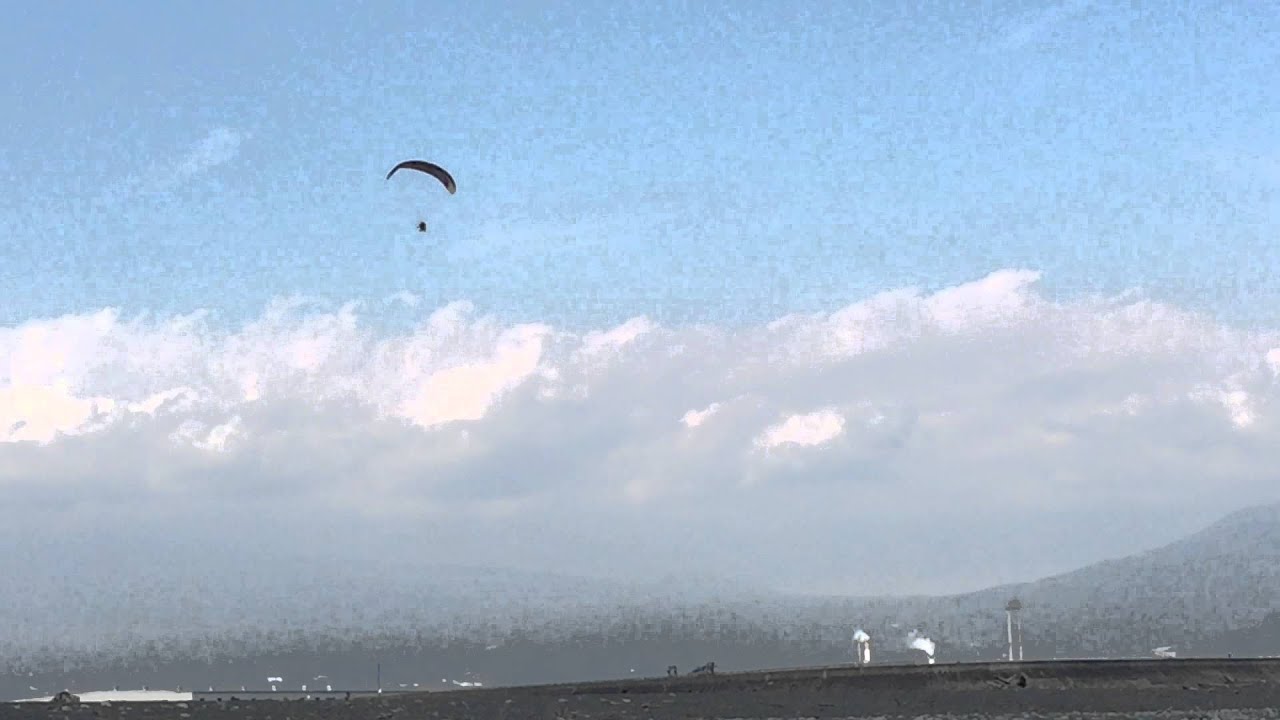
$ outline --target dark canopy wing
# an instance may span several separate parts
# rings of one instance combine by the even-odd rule
[[[409,169],[421,171],[434,177],[441,182],[450,194],[456,193],[456,184],[453,178],[446,170],[435,164],[420,160],[410,160],[399,163],[386,176],[389,180],[399,169]]]

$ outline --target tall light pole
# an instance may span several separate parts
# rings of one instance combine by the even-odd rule
[[[1008,650],[1007,656],[1009,661],[1022,661],[1023,657],[1022,646],[1022,631],[1020,619],[1020,612],[1022,605],[1018,598],[1014,597],[1006,604],[1007,624]]]

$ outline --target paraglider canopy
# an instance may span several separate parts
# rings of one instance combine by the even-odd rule
[[[387,181],[398,171],[402,169],[415,170],[431,176],[437,179],[451,195],[456,193],[456,184],[452,176],[440,166],[423,160],[407,160],[398,164],[389,171],[386,177]],[[426,223],[420,221],[417,226],[417,231],[425,233],[427,230]]]
[[[431,175],[441,182],[450,194],[456,194],[456,184],[452,176],[445,170],[436,164],[421,160],[408,160],[398,164],[390,170],[385,178],[390,179],[396,172],[402,169],[416,170]]]

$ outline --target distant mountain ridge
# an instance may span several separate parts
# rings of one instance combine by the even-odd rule
[[[979,648],[988,657],[1002,646],[1005,602],[1016,595],[1023,604],[1024,651],[1027,657],[1118,655],[1144,655],[1157,646],[1175,645],[1183,654],[1214,651],[1223,633],[1257,625],[1280,608],[1280,503],[1247,508],[1230,514],[1202,530],[1167,545],[1127,557],[1099,562],[1056,576],[954,596],[923,598],[904,598],[887,608],[883,599],[845,610],[868,612],[867,624],[884,626],[892,617],[910,618],[929,627],[940,647]]]

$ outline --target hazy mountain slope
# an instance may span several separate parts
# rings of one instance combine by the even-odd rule
[[[1136,556],[1101,563],[1027,585],[1018,592],[1031,607],[1025,614],[1028,628],[1041,621],[1048,631],[1037,636],[1068,648],[1083,633],[1085,647],[1128,649],[1139,653],[1156,645],[1177,643],[1189,650],[1207,639],[1228,630],[1254,625],[1280,606],[1280,504],[1249,508],[1232,514],[1201,531],[1176,542]],[[999,599],[989,592],[985,598]]]
[[[314,582],[300,596],[293,585],[274,586],[257,574],[258,587],[214,582],[215,577],[234,578],[234,560],[175,577],[122,565],[85,569],[75,577],[9,585],[11,629],[0,641],[0,655],[14,683],[32,667],[47,681],[78,675],[138,677],[168,672],[170,679],[257,677],[267,657],[291,658],[274,672],[291,673],[370,667],[374,657],[389,652],[412,678],[419,668],[487,669],[498,682],[569,679],[583,672],[607,678],[640,666],[713,660],[738,669],[778,664],[831,662],[849,658],[850,635],[857,626],[871,632],[876,660],[919,658],[907,645],[908,632],[917,628],[937,642],[939,661],[998,658],[1004,650],[1006,600],[1015,593],[1023,602],[1025,657],[1144,655],[1158,645],[1175,645],[1181,654],[1280,654],[1280,625],[1271,614],[1280,611],[1280,503],[1241,510],[1186,538],[1138,555],[1102,562],[1041,580],[948,597],[814,598],[756,593],[710,581],[698,588],[683,581],[647,585],[430,563],[394,563],[356,568],[337,581],[316,565]],[[103,599],[93,594],[120,584],[124,572],[134,593]],[[47,633],[45,624],[60,617],[66,622],[59,632]],[[530,657],[559,658],[529,670]],[[106,608],[104,612],[75,612],[82,607]],[[23,608],[39,609],[34,622]]]
[[[1280,503],[1240,510],[1183,539],[1138,555],[1096,563],[1067,573],[1027,583],[998,587],[958,596],[845,603],[844,613],[865,612],[864,624],[882,629],[894,619],[922,624],[942,646],[987,648],[988,654],[1001,646],[1005,631],[1004,604],[1015,594],[1023,601],[1024,646],[1027,656],[1144,654],[1158,645],[1174,644],[1187,653],[1228,631],[1255,625],[1280,607]]]

